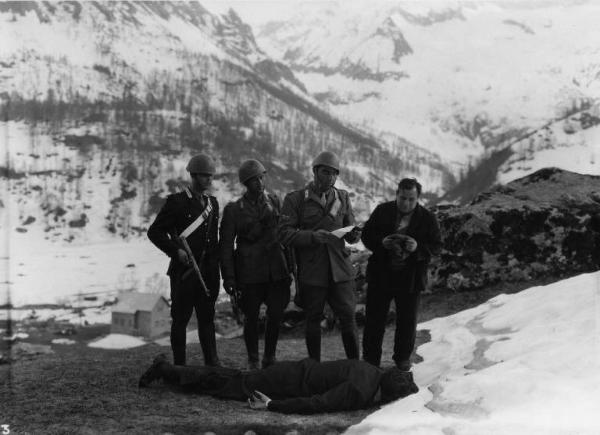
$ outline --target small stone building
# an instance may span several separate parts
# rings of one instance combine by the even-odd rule
[[[111,333],[118,333],[132,335],[138,335],[150,338],[160,335],[170,330],[170,307],[168,301],[162,296],[155,294],[132,292],[119,293],[117,302],[112,309]]]

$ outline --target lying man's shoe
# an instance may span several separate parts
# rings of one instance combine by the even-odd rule
[[[141,377],[138,384],[139,388],[143,388],[149,386],[154,380],[158,380],[162,378],[162,372],[160,367],[162,363],[167,363],[167,358],[166,354],[162,353],[155,358],[151,366]]]

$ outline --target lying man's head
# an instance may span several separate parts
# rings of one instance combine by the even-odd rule
[[[402,371],[395,367],[385,370],[380,381],[381,395],[381,403],[387,403],[402,398],[419,391],[418,387],[414,382],[412,373],[407,371]]]

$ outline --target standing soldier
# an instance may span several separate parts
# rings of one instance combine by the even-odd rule
[[[387,316],[391,300],[394,299],[396,308],[396,324],[393,359],[400,370],[407,371],[411,368],[410,358],[415,344],[418,306],[421,292],[427,287],[427,270],[431,257],[439,253],[442,246],[439,226],[435,215],[419,204],[418,200],[421,194],[421,185],[415,178],[404,178],[398,185],[395,201],[390,201],[377,206],[365,224],[362,239],[365,246],[373,252],[368,262],[367,273],[368,289],[367,293],[365,326],[363,336],[363,359],[377,367],[381,364],[382,344]]]
[[[330,152],[322,152],[314,160],[312,165],[314,180],[303,189],[290,193],[285,197],[279,231],[280,240],[291,249],[295,249],[300,295],[299,301],[306,313],[306,344],[309,356],[320,362],[321,350],[321,337],[320,324],[326,300],[340,321],[342,339],[347,358],[357,359],[359,354],[355,316],[355,271],[349,259],[349,253],[346,249],[344,240],[354,244],[360,239],[360,230],[354,229],[341,238],[330,232],[354,224],[354,217],[349,198],[348,192],[334,188],[340,166],[336,155]]]
[[[224,280],[224,287],[228,294],[235,295],[234,299],[239,300],[244,316],[244,338],[248,354],[248,362],[251,369],[258,368],[259,353],[258,348],[258,319],[261,303],[265,302],[267,309],[267,319],[265,333],[265,346],[262,367],[266,368],[276,361],[276,349],[283,312],[289,301],[291,281],[282,247],[277,238],[277,228],[281,207],[279,198],[273,194],[265,194],[265,167],[257,160],[252,159],[243,162],[239,169],[239,181],[246,186],[247,192],[236,201],[228,204],[224,209],[220,233],[221,268]]]
[[[205,155],[197,155],[191,158],[186,168],[191,177],[191,189],[186,187],[183,192],[169,195],[164,205],[148,230],[148,237],[155,245],[171,258],[167,273],[171,283],[171,311],[172,321],[170,338],[175,365],[186,365],[186,327],[195,309],[198,325],[198,334],[206,365],[215,366],[219,364],[216,347],[214,323],[215,303],[219,291],[218,246],[217,234],[218,230],[219,206],[216,198],[205,193],[210,187],[215,169],[212,159]]]

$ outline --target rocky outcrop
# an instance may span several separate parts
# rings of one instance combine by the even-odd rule
[[[596,270],[600,267],[600,176],[583,175],[552,168],[545,168],[525,177],[478,195],[469,205],[462,207],[438,208],[437,213],[442,231],[444,243],[442,252],[432,265],[432,289],[471,290],[502,281],[522,281],[544,276],[568,276]]]

